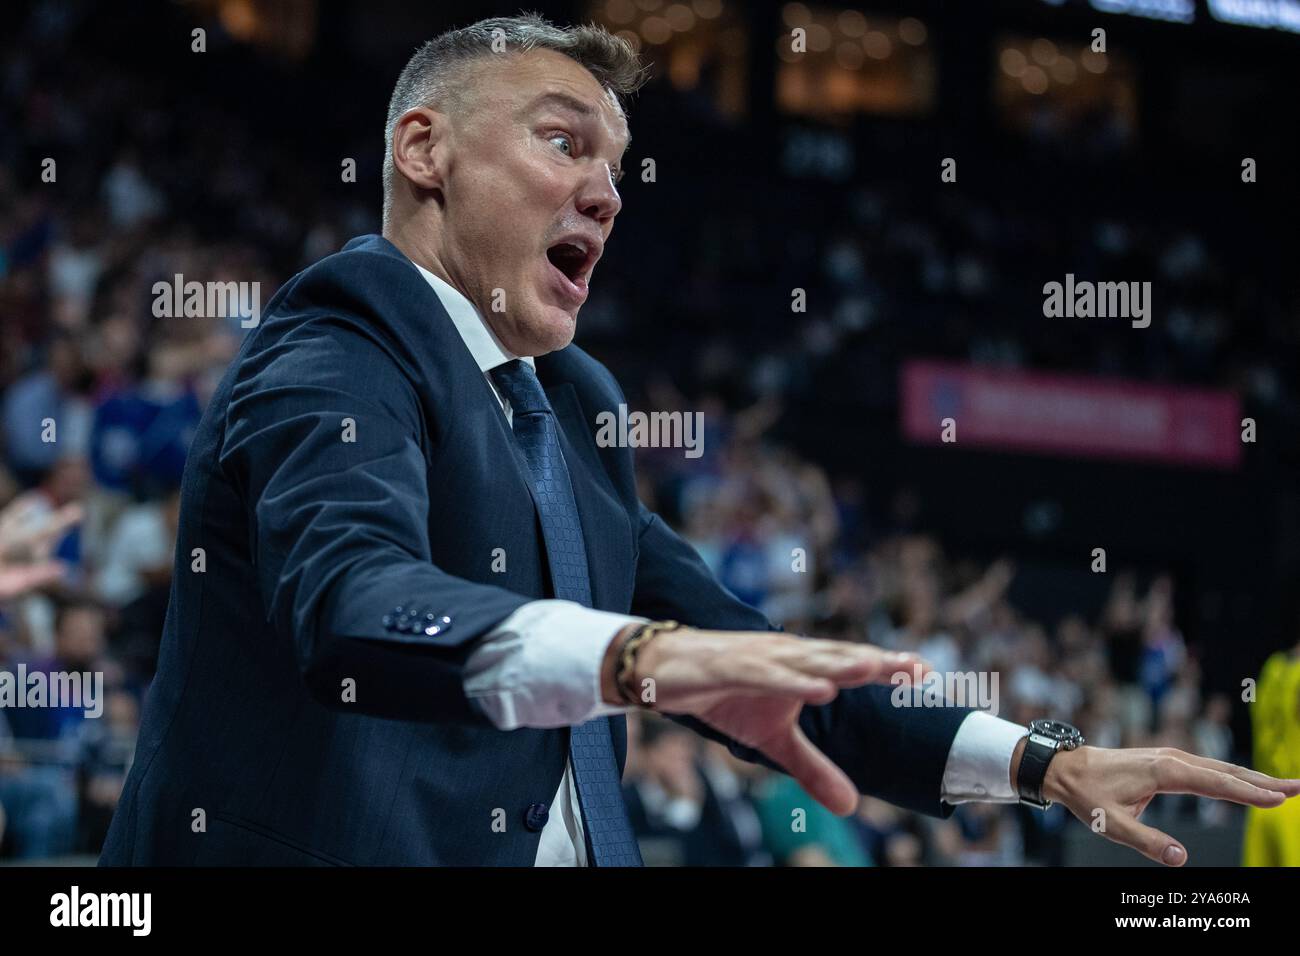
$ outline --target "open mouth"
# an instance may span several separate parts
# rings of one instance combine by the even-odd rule
[[[601,251],[599,246],[584,237],[570,237],[555,243],[546,250],[547,259],[557,274],[557,284],[567,297],[580,303],[585,300],[588,290],[588,278]]]

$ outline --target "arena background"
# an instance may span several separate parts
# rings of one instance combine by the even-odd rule
[[[942,670],[998,673],[1002,716],[1069,718],[1101,745],[1166,744],[1250,764],[1253,716],[1242,689],[1268,655],[1300,640],[1291,597],[1300,559],[1300,422],[1297,403],[1296,98],[1300,35],[1262,24],[1224,22],[1240,4],[1163,0],[917,0],[850,6],[721,0],[529,4],[557,22],[592,18],[633,38],[656,68],[629,112],[634,138],[617,227],[580,318],[577,342],[611,367],[637,409],[704,412],[705,455],[660,448],[639,454],[643,497],[686,533],[731,588],[790,629],[921,650]],[[193,424],[243,334],[239,316],[155,319],[151,286],[176,274],[261,283],[263,304],[287,277],[357,234],[378,231],[383,118],[393,79],[416,44],[447,27],[519,10],[514,4],[224,0],[112,3],[47,0],[6,4],[0,110],[0,543],[77,503],[82,523],[50,545],[66,564],[61,580],[0,603],[0,666],[103,671],[109,687],[105,712],[0,710],[0,862],[93,860],[121,786],[165,614],[178,481]],[[788,781],[735,764],[701,741],[659,721],[644,723],[625,781],[648,863],[911,865],[1143,863],[1055,810],[968,805],[942,824],[869,801],[851,822],[811,811],[806,833],[789,833],[790,807],[810,805]],[[1243,814],[1196,798],[1160,796],[1147,812],[1192,849],[1192,865],[1240,862]],[[1066,278],[1152,283],[1152,320],[1044,317],[1043,285]],[[957,441],[941,441],[941,418],[956,415]],[[793,28],[806,30],[807,52],[791,52]],[[58,441],[41,440],[44,419],[57,421]]]

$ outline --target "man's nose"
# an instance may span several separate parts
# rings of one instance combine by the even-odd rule
[[[613,220],[620,210],[622,205],[621,198],[613,182],[609,166],[602,164],[593,167],[591,174],[585,177],[582,189],[577,199],[577,207],[580,212],[591,216],[603,225]]]

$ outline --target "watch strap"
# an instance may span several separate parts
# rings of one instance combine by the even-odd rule
[[[1026,739],[1017,777],[1018,790],[1021,801],[1044,810],[1051,806],[1051,802],[1043,799],[1042,790],[1048,765],[1058,750],[1057,742],[1031,732]]]

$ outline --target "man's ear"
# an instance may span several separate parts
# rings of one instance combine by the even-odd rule
[[[445,158],[445,137],[448,131],[448,121],[446,115],[425,107],[410,109],[400,117],[393,134],[393,162],[398,171],[416,191],[440,191],[444,188]]]

